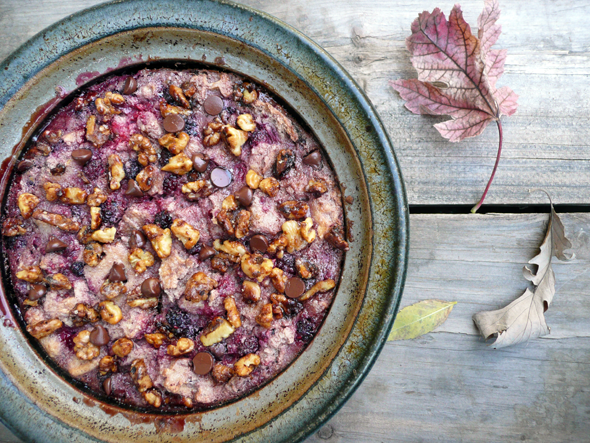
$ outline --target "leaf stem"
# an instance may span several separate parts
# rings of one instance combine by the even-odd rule
[[[499,117],[496,121],[498,127],[499,133],[499,143],[496,160],[490,178],[478,204],[471,209],[471,213],[476,213],[483,203],[493,180],[500,160],[501,155],[503,138],[503,134],[502,125]]]

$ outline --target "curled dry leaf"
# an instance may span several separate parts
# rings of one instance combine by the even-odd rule
[[[483,202],[494,176],[500,158],[502,143],[502,128],[500,120],[501,115],[511,116],[516,111],[518,96],[508,87],[496,88],[496,82],[503,73],[507,50],[491,49],[501,33],[501,28],[497,23],[500,12],[497,0],[486,0],[483,12],[478,19],[478,37],[474,36],[468,23],[464,20],[460,5],[454,5],[448,20],[438,7],[431,13],[425,11],[411,24],[412,35],[406,39],[407,48],[412,54],[411,61],[418,74],[418,79],[398,80],[389,83],[406,100],[405,107],[415,114],[448,115],[452,119],[434,125],[443,137],[455,142],[480,134],[491,121],[496,121],[499,131],[499,145],[496,162],[489,181],[480,201],[474,208],[474,213]]]
[[[574,255],[564,252],[572,246],[570,242],[565,235],[564,227],[559,217],[551,204],[551,212],[546,235],[541,245],[539,254],[528,262],[538,267],[535,273],[529,266],[523,269],[523,276],[536,286],[533,293],[529,288],[517,299],[504,308],[493,311],[484,311],[477,313],[473,316],[473,321],[483,337],[487,339],[493,336],[498,336],[492,346],[496,349],[520,343],[549,334],[550,330],[546,323],[544,315],[551,303],[555,292],[555,277],[551,264],[553,255],[561,260],[570,260]]]
[[[404,308],[398,313],[395,321],[388,338],[388,341],[403,340],[413,339],[430,332],[445,322],[454,306],[458,302],[449,302],[438,300],[424,300]]]

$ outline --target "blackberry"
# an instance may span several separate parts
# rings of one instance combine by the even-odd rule
[[[126,175],[128,178],[132,178],[134,179],[140,171],[142,167],[141,166],[137,160],[129,160],[129,161],[125,163],[124,167]]]
[[[295,259],[293,255],[286,253],[285,252],[283,256],[281,259],[277,259],[276,262],[276,267],[277,267],[285,272],[292,273],[294,273]]]
[[[173,222],[173,219],[170,213],[166,211],[161,211],[155,216],[154,220],[154,224],[158,225],[159,227],[163,229],[170,228]]]
[[[200,138],[201,133],[199,125],[195,121],[191,119],[187,119],[183,130],[190,136],[193,137],[198,137]]]
[[[97,158],[93,158],[83,167],[83,171],[86,177],[90,180],[96,180],[106,175],[106,169],[105,165],[102,160]]]
[[[71,271],[75,276],[79,277],[83,277],[84,275],[84,266],[85,266],[84,262],[78,261],[75,262],[71,264]]]
[[[113,200],[104,203],[101,208],[101,213],[102,219],[104,224],[111,226],[115,226],[119,223],[122,218],[124,213],[124,209],[121,204]]]
[[[171,307],[166,314],[166,326],[169,331],[178,337],[185,337],[193,339],[197,337],[204,326],[203,321],[199,316],[194,316],[184,311],[177,307]]]
[[[296,300],[292,299],[288,298],[290,299],[287,299],[287,305],[285,306],[283,305],[285,309],[284,312],[285,312],[285,316],[289,318],[296,316],[303,309],[303,305],[299,302]]]
[[[168,164],[169,160],[172,156],[172,154],[166,149],[162,149],[159,156],[159,160],[160,166],[164,167],[165,166]]]
[[[313,336],[315,331],[315,327],[314,323],[307,318],[303,318],[297,322],[296,329],[296,339],[301,342],[305,343],[310,341]]]
[[[163,189],[164,195],[170,195],[174,193],[179,187],[181,178],[178,176],[174,174],[167,174],[163,182]]]

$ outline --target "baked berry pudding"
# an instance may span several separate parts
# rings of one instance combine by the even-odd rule
[[[54,114],[30,143],[16,168],[5,199],[2,229],[6,278],[29,334],[38,341],[50,360],[93,392],[134,407],[164,411],[211,407],[236,398],[262,385],[288,366],[313,338],[329,308],[340,275],[344,251],[348,249],[344,228],[342,197],[337,180],[316,139],[263,88],[237,75],[213,70],[176,70],[163,69],[143,70],[131,76],[112,76],[89,87]]]

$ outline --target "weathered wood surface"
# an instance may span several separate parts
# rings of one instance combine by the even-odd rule
[[[529,195],[528,188],[543,187],[551,193],[556,203],[590,203],[590,127],[587,123],[590,113],[590,90],[587,86],[590,69],[589,43],[590,31],[585,21],[590,14],[590,3],[585,0],[535,0],[524,2],[504,2],[501,21],[503,31],[497,46],[509,50],[505,74],[499,84],[512,87],[520,97],[517,115],[503,120],[505,139],[502,161],[487,203],[511,203],[542,202],[544,197],[538,194]],[[497,145],[497,130],[493,124],[480,137],[456,144],[446,142],[431,125],[442,118],[415,116],[406,111],[401,100],[388,85],[388,80],[415,76],[404,41],[409,34],[410,24],[420,11],[440,6],[447,14],[453,5],[452,1],[410,0],[395,2],[388,0],[287,0],[247,0],[241,2],[272,14],[298,28],[330,52],[353,76],[365,90],[376,107],[391,137],[402,166],[411,204],[475,203],[486,184],[494,162]],[[1,0],[0,5],[1,59],[41,29],[69,14],[102,2],[94,0],[19,0]],[[461,1],[467,22],[475,23],[484,0]]]

